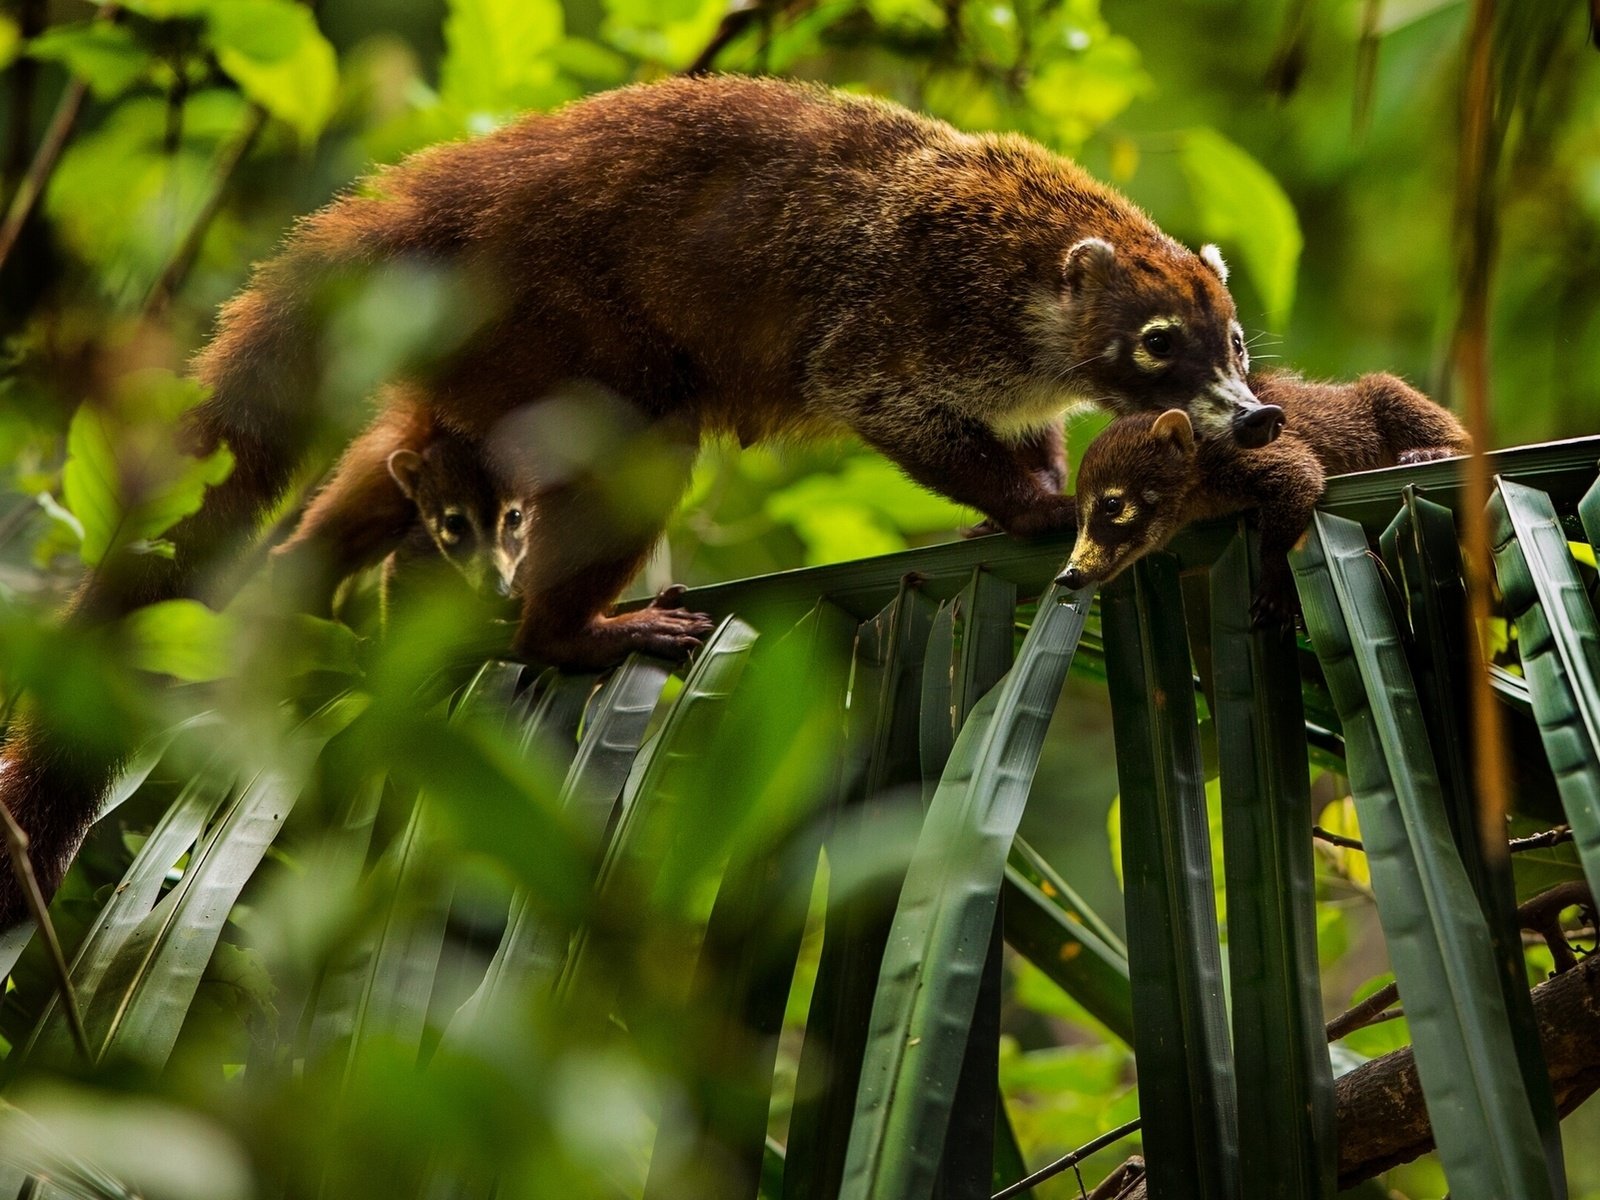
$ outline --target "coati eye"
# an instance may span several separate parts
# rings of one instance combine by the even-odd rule
[[[443,518],[442,525],[445,532],[453,537],[460,538],[468,532],[470,527],[467,518],[461,513],[449,513]]]
[[[1245,345],[1242,336],[1239,332],[1235,331],[1232,335],[1232,346],[1236,355],[1242,358],[1245,352]]]
[[[522,514],[519,509],[513,508],[506,511],[504,518],[505,525],[508,529],[513,530],[517,529],[520,525],[522,521]]]
[[[1171,334],[1165,330],[1157,329],[1145,333],[1141,340],[1144,348],[1153,358],[1162,359],[1170,357],[1174,350],[1174,342]]]
[[[1124,503],[1120,497],[1112,496],[1106,496],[1100,502],[1100,508],[1102,513],[1107,516],[1114,517],[1118,515],[1123,511]]]

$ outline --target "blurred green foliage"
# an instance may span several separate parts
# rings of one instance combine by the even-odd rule
[[[49,615],[81,574],[118,546],[161,554],[160,536],[230,464],[170,456],[160,435],[196,396],[181,370],[225,299],[295,218],[408,152],[608,87],[684,69],[714,46],[716,67],[806,77],[889,96],[970,129],[1016,129],[1079,158],[1186,241],[1222,244],[1257,360],[1332,376],[1395,369],[1443,396],[1454,296],[1451,234],[1463,0],[799,0],[732,7],[720,0],[147,0],[101,7],[72,0],[10,0],[0,15],[0,170],[7,202],[20,191],[62,89],[81,79],[88,98],[0,279],[0,682],[83,735],[125,740],[207,712],[90,842],[53,909],[71,953],[105,912],[125,918],[118,970],[140,972],[209,919],[221,928],[216,951],[184,966],[189,991],[141,1000],[136,975],[112,979],[99,994],[161,1027],[176,1049],[164,1071],[114,1056],[86,1079],[65,1041],[16,1065],[54,987],[37,941],[22,953],[0,1022],[20,1084],[0,1118],[0,1142],[43,1149],[57,1175],[99,1195],[79,1155],[162,1196],[397,1195],[401,1181],[500,1175],[500,1196],[636,1196],[665,1171],[668,1194],[701,1195],[692,1119],[699,1091],[716,1092],[723,1026],[690,1005],[692,951],[725,867],[774,872],[815,857],[819,832],[808,813],[833,766],[794,645],[772,654],[786,703],[745,713],[709,759],[675,751],[660,710],[644,734],[675,794],[740,798],[676,837],[666,884],[612,866],[614,885],[591,898],[601,840],[565,807],[576,723],[544,758],[522,754],[529,728],[474,711],[446,724],[442,704],[475,637],[448,591],[401,618],[383,647],[329,621],[285,617],[251,595],[221,616],[189,600],[157,606],[97,638],[63,636]],[[1495,443],[1595,433],[1600,391],[1600,88],[1574,4],[1510,143],[1494,329]],[[857,558],[949,537],[972,516],[906,482],[881,458],[848,445],[707,450],[668,543],[641,590]],[[1012,961],[1000,1079],[1026,1157],[1033,1165],[1135,1115],[1131,1054],[1039,971]],[[1077,738],[1073,755],[1047,749],[1027,832],[1113,922],[1121,906],[1105,830],[1115,791],[1102,689],[1073,684],[1056,720]],[[407,353],[457,337],[448,279],[379,280],[339,317],[332,395],[351,402]],[[559,1005],[541,991],[455,1019],[490,957],[513,889],[550,929],[588,923],[591,953]],[[1359,855],[1323,862],[1322,946],[1330,1012],[1346,1007],[1387,970]],[[244,816],[287,825],[229,897],[203,896],[185,883]],[[875,829],[869,854],[829,856],[828,877],[866,892],[904,865],[916,829],[909,819]],[[817,944],[814,904],[779,1056],[771,1131],[784,1135]],[[773,925],[794,934],[811,892],[774,885]],[[1346,1063],[1400,1044],[1397,1021],[1345,1040]],[[1405,1195],[1439,1195],[1437,1167],[1425,1162],[1387,1177]],[[1326,826],[1349,805],[1331,774],[1318,783]],[[127,877],[138,853],[171,842],[171,861]],[[112,1045],[122,1017],[89,1006],[89,1025]],[[350,687],[362,698],[328,727],[324,702]],[[1542,860],[1541,881],[1574,876],[1570,854]],[[1072,428],[1073,461],[1104,418],[1086,417]],[[1090,1160],[1095,1179],[1137,1146],[1128,1142]],[[271,768],[294,777],[281,793],[250,792]],[[412,1005],[374,1011],[381,982]],[[139,672],[157,671],[187,685],[154,691]],[[1037,1194],[1076,1195],[1069,1177]]]

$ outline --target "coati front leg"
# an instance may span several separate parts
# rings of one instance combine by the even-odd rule
[[[1061,450],[1059,426],[1053,442],[1047,432],[1024,453],[977,420],[941,405],[922,403],[908,416],[908,402],[902,398],[856,416],[852,424],[864,440],[899,465],[912,479],[953,500],[980,510],[998,529],[1019,537],[1031,537],[1073,528],[1076,514],[1073,498],[1046,484],[1055,478],[1054,458]],[[1064,474],[1064,457],[1059,470]]]
[[[1035,476],[1046,491],[1052,494],[1061,494],[1068,478],[1063,426],[1058,418],[1041,429],[1029,432],[1011,448],[1015,461],[1020,469]],[[993,519],[987,518],[961,531],[964,537],[985,536],[1004,532]]]
[[[421,450],[435,434],[433,418],[420,408],[401,406],[388,408],[350,444],[327,481],[307,507],[291,536],[273,551],[274,575],[287,576],[306,590],[312,604],[322,609],[330,605],[337,585],[352,573],[380,562],[401,544],[416,520],[416,505],[396,484],[389,467],[390,457],[399,450]]]
[[[512,649],[519,658],[580,670],[600,670],[613,666],[633,651],[679,660],[698,647],[715,624],[708,615],[681,609],[681,589],[668,589],[648,608],[611,616],[605,612],[648,557],[687,481],[694,457],[692,447],[658,454],[651,485],[619,496],[614,480],[609,488],[599,479],[583,478],[534,493],[526,536],[526,552],[517,576],[517,590],[523,599],[521,622]]]
[[[1244,452],[1216,441],[1200,443],[1199,470],[1208,501],[1194,516],[1206,516],[1205,507],[1224,513],[1255,507],[1260,541],[1261,574],[1251,608],[1252,621],[1257,628],[1283,627],[1292,622],[1300,607],[1287,556],[1304,535],[1325,486],[1325,474],[1319,459],[1303,441],[1287,432],[1267,447]]]

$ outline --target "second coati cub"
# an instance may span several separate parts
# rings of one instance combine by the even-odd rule
[[[1283,408],[1287,426],[1271,446],[1243,451],[1223,439],[1197,439],[1189,415],[1181,410],[1124,416],[1114,421],[1086,448],[1075,485],[1080,523],[1072,555],[1056,581],[1073,588],[1109,581],[1143,556],[1164,546],[1189,522],[1258,509],[1262,574],[1252,613],[1259,624],[1285,621],[1294,610],[1294,587],[1286,555],[1306,530],[1327,476],[1429,460],[1470,452],[1470,439],[1455,416],[1391,374],[1368,374],[1349,384],[1312,383],[1284,371],[1251,376],[1251,388],[1263,402]]]
[[[169,536],[173,557],[125,554],[105,561],[80,589],[68,620],[77,629],[114,620],[144,603],[202,593],[322,445],[324,383],[344,344],[323,316],[364,281],[447,279],[464,333],[433,359],[414,345],[373,422],[350,444],[286,552],[302,556],[299,578],[339,578],[384,560],[411,528],[416,510],[386,470],[395,451],[418,451],[438,429],[510,450],[518,491],[532,502],[513,653],[532,661],[603,670],[634,651],[682,657],[713,627],[708,616],[658,606],[616,615],[608,608],[645,560],[687,484],[702,438],[722,434],[753,441],[854,432],[914,478],[1020,536],[1070,528],[1073,500],[1061,494],[1061,411],[1077,402],[1128,412],[1182,408],[1205,437],[1254,446],[1272,440],[1275,414],[1249,391],[1245,346],[1220,254],[1182,247],[1128,200],[1069,161],[1018,135],[974,135],[879,100],[777,81],[715,76],[634,85],[516,121],[480,138],[434,147],[386,170],[300,222],[221,314],[217,332],[192,365],[210,397],[186,413],[181,442],[196,454],[227,444],[236,467]],[[119,759],[114,749],[76,744],[23,718],[9,730],[0,797],[29,835],[36,875],[49,894],[78,846]],[[620,490],[617,463],[603,454],[574,458],[581,419],[608,405],[657,450]],[[0,925],[20,918],[20,893],[0,876]]]
[[[526,552],[528,524],[532,516],[522,498],[500,479],[480,448],[457,436],[441,432],[419,450],[401,449],[390,454],[386,466],[395,486],[416,507],[415,521],[383,565],[381,599],[385,625],[391,608],[401,595],[421,587],[434,568],[453,567],[476,597],[511,597],[516,574]]]

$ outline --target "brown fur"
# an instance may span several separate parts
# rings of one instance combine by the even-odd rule
[[[1262,580],[1255,607],[1258,620],[1281,619],[1292,610],[1293,590],[1286,555],[1303,534],[1328,476],[1469,452],[1471,441],[1455,416],[1392,375],[1368,374],[1351,384],[1311,383],[1286,372],[1251,376],[1252,389],[1264,402],[1282,407],[1287,425],[1279,439],[1263,449],[1243,450],[1224,439],[1196,439],[1185,413],[1137,414],[1116,419],[1086,450],[1075,489],[1082,519],[1073,553],[1059,581],[1075,587],[1110,580],[1144,555],[1164,546],[1189,522],[1257,508],[1261,540]]]
[[[529,537],[516,653],[577,668],[605,668],[632,650],[682,656],[710,627],[706,617],[657,607],[613,617],[605,610],[642,563],[686,483],[701,438],[723,432],[746,442],[852,430],[919,480],[1024,536],[1072,525],[1072,499],[1061,496],[1060,411],[1076,401],[1126,411],[1183,406],[1206,433],[1253,442],[1271,434],[1243,419],[1262,411],[1244,384],[1246,361],[1221,259],[1182,248],[1126,200],[1069,162],[1018,136],[972,136],[886,103],[774,81],[725,77],[666,81],[603,94],[474,140],[424,151],[301,222],[222,314],[217,333],[193,367],[214,394],[190,415],[184,437],[196,450],[229,443],[237,468],[173,534],[177,559],[125,561],[95,577],[72,619],[103,622],[151,600],[191,593],[278,499],[317,443],[318,400],[328,359],[318,313],[350,275],[410,266],[453,273],[474,333],[455,354],[407,369],[371,426],[352,443],[288,549],[334,580],[390,554],[412,527],[414,511],[384,469],[394,450],[423,446],[441,429],[511,453],[509,465],[539,513]],[[0,799],[37,823],[36,859],[52,882],[72,855],[114,762],[86,762],[74,770],[27,728],[14,737]],[[550,439],[505,437],[552,397],[622,406],[651,447],[649,482],[618,503],[604,459],[550,471]],[[0,919],[14,919],[18,906],[0,894]]]

